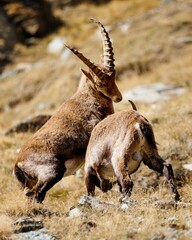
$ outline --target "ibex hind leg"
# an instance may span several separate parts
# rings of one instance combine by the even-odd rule
[[[26,196],[30,198],[34,201],[38,203],[42,203],[45,197],[47,191],[51,188],[58,182],[61,180],[64,175],[64,173],[66,169],[63,164],[59,166],[52,166],[52,170],[50,174],[50,171],[46,172],[45,170],[43,176],[40,175],[36,184],[32,189],[26,192]]]
[[[15,175],[22,189],[24,190],[24,189],[26,185],[26,177],[24,173],[21,168],[19,168],[17,164],[16,164],[14,168],[13,174]]]
[[[124,157],[122,157],[122,159],[117,160],[117,159],[114,161],[112,163],[115,174],[117,178],[118,183],[120,187],[119,188],[121,192],[123,195],[123,196],[127,195],[126,196],[130,197],[132,192],[133,187],[133,183],[131,179],[130,175],[127,169],[126,162],[124,159]]]
[[[32,189],[32,188],[36,183],[37,181],[38,180],[31,177],[25,172],[17,165],[15,165],[14,170],[14,172],[13,172],[17,179],[20,185],[20,186],[24,192],[28,190],[25,189]]]
[[[108,180],[104,179],[91,167],[86,170],[85,177],[85,182],[87,190],[88,195],[90,195],[94,196],[95,194],[95,186],[96,186],[102,190],[104,192],[105,192],[109,191],[112,187],[112,183]]]
[[[170,186],[171,192],[173,193],[175,202],[176,201],[179,201],[179,194],[176,187],[174,175],[171,164],[169,164],[166,162],[158,155],[157,156],[155,155],[151,157],[148,157],[146,154],[143,159],[144,164],[148,166],[149,168],[154,170],[158,172],[159,173],[163,174],[166,178]]]

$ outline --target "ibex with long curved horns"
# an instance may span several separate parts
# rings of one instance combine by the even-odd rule
[[[117,102],[122,101],[122,96],[115,83],[115,72],[114,65],[113,50],[111,42],[107,32],[104,27],[99,21],[92,20],[99,25],[102,34],[104,51],[104,60],[102,64],[98,65],[92,62],[75,49],[67,46],[74,54],[88,66],[89,71],[82,70],[83,74],[80,81],[77,91],[69,100],[65,101],[47,122],[24,146],[21,150],[15,165],[14,172],[22,187],[26,195],[38,202],[42,202],[45,198],[46,192],[64,177],[74,174],[83,164],[87,145],[92,131],[96,124],[108,115],[114,112],[112,101]]]
[[[88,195],[95,195],[95,186],[99,187],[104,193],[112,188],[112,183],[110,180],[116,177],[123,195],[122,197],[131,195],[133,184],[130,175],[136,171],[142,162],[152,169],[164,175],[168,181],[175,201],[179,201],[179,194],[175,185],[174,176],[171,164],[169,164],[162,159],[158,153],[154,135],[152,127],[148,120],[136,111],[135,105],[131,102],[132,106],[134,110],[117,112],[103,119],[92,131],[86,154],[85,167],[85,179]]]

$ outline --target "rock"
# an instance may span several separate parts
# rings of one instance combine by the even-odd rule
[[[110,206],[115,204],[109,202],[105,202],[100,200],[95,197],[87,196],[83,196],[79,201],[79,205],[81,206],[85,206],[87,205],[94,209],[98,209],[101,210],[106,208],[106,206]]]
[[[192,149],[192,138],[188,140],[187,148],[188,147],[190,149]]]
[[[75,174],[75,176],[79,178],[83,178],[84,174],[84,170],[81,168],[77,170]]]
[[[33,219],[34,218],[28,217],[21,217],[23,218],[19,218],[14,224],[14,232],[17,233],[27,232],[32,231],[43,228],[44,227],[42,221]]]
[[[163,238],[157,237],[153,237],[149,240],[163,240]]]
[[[41,37],[45,35],[51,31],[52,29],[56,29],[56,27],[60,25],[60,21],[58,19],[53,16],[51,3],[47,1],[43,0],[35,1],[31,0],[25,1],[19,0],[15,0],[13,3],[9,1],[3,0],[2,1],[2,3],[6,12],[10,20],[15,27],[15,28],[20,39],[20,40],[24,40],[25,38],[29,38],[33,36],[37,37]]]
[[[160,83],[156,83],[154,84],[142,86],[139,86],[133,89],[123,93],[123,97],[126,101],[129,99],[140,102],[152,103],[160,101],[168,100],[170,97],[180,95],[184,93],[185,92],[185,88],[181,86],[168,84]]]
[[[41,60],[37,62],[32,64],[33,63],[20,63],[15,66],[15,67],[8,71],[3,71],[0,75],[0,80],[3,80],[9,77],[15,76],[17,74],[23,72],[32,70],[32,68],[38,68],[42,66],[44,62]]]
[[[47,233],[47,229],[44,228],[43,223],[41,220],[39,220],[29,217],[21,217],[23,218],[19,218],[14,224],[14,233],[15,233],[12,238],[12,239],[19,240],[54,240],[57,239],[53,236]]]
[[[166,221],[168,222],[177,221],[179,219],[175,216],[171,216],[173,217],[169,217]]]
[[[190,164],[184,164],[182,165],[184,169],[192,171],[192,163],[188,163]]]
[[[118,28],[120,28],[122,32],[126,33],[127,34],[131,26],[130,22],[121,22],[118,24]]]
[[[176,0],[161,0],[161,5],[166,5],[172,3],[176,3]]]
[[[19,123],[13,127],[9,129],[5,132],[5,135],[9,135],[14,133],[29,132],[34,132],[38,130],[41,127],[50,119],[51,115],[37,115],[37,116],[30,118],[24,121]]]
[[[155,207],[159,207],[161,209],[169,209],[176,208],[179,203],[174,202],[176,201],[172,201],[158,200],[160,201],[156,201],[154,204]]]
[[[82,212],[79,208],[75,207],[76,208],[72,208],[68,213],[68,218],[74,218],[82,216],[83,213]]]
[[[128,197],[129,196],[122,196],[119,198],[120,204],[121,202],[120,209],[125,211],[126,210],[131,206],[135,205],[136,202]]]
[[[56,240],[57,238],[43,231],[46,231],[42,229],[43,230],[35,231],[29,231],[31,232],[17,234],[16,236],[13,236],[13,239],[18,240]]]
[[[62,61],[66,61],[71,54],[71,51],[69,49],[65,49],[61,54],[60,58]]]
[[[93,228],[94,228],[98,225],[94,222],[88,221],[90,222],[83,222],[80,227],[80,230],[86,232],[91,232]]]
[[[192,36],[184,36],[177,38],[175,41],[176,48],[178,46],[181,46],[187,44],[191,44],[192,42]]]
[[[6,13],[3,8],[0,8],[0,74],[3,69],[3,68],[7,63],[11,61],[11,53],[15,44],[18,42],[18,38],[15,30],[13,25],[11,24],[9,19]]]
[[[65,39],[61,37],[55,37],[48,45],[47,49],[48,53],[54,54],[58,54],[61,53],[62,49],[63,51]]]

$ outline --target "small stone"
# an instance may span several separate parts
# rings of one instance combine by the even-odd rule
[[[82,213],[80,209],[76,207],[72,209],[71,209],[68,214],[68,218],[74,218],[82,216]]]
[[[192,138],[188,140],[188,144],[187,145],[189,149],[192,149]]]
[[[192,171],[192,164],[184,164],[182,165],[184,169]]]
[[[42,230],[36,231],[29,231],[31,232],[17,234],[15,237],[13,235],[13,239],[18,240],[56,240],[56,237],[53,236],[45,232],[43,232],[43,228]]]
[[[58,54],[63,50],[64,46],[65,39],[61,37],[55,37],[48,45],[47,49],[48,53],[54,54]]]
[[[167,220],[167,222],[176,221],[179,219],[175,216],[171,216],[173,217],[169,217]]]
[[[72,52],[68,49],[65,49],[61,54],[60,58],[62,61],[66,61],[70,55],[71,53]]]
[[[135,201],[131,199],[127,196],[123,196],[119,198],[119,201],[122,203],[120,207],[121,210],[126,210],[131,206],[135,205]]]
[[[123,203],[120,208],[122,210],[127,210],[129,207],[129,205],[125,203]]]
[[[98,209],[100,210],[104,209],[108,206],[110,206],[114,204],[115,203],[102,201],[98,199],[95,197],[87,196],[83,196],[79,201],[79,205],[81,206],[85,206],[87,205],[94,209]]]
[[[90,222],[83,222],[81,226],[80,227],[81,231],[89,232],[94,228],[98,225],[97,224],[93,222],[89,221]]]
[[[78,169],[75,174],[75,176],[79,178],[83,178],[84,174],[84,173],[83,169]]]
[[[149,240],[162,240],[162,238],[157,237],[153,237]]]

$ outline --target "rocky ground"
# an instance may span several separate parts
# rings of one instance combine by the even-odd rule
[[[94,1],[83,1],[77,5],[76,1],[67,1],[55,2],[53,13],[63,24],[54,32],[43,38],[33,37],[33,44],[27,45],[19,43],[13,46],[10,64],[6,64],[0,76],[0,153],[1,157],[0,180],[0,239],[106,239],[111,240],[116,239],[177,240],[187,240],[192,238],[192,214],[191,207],[192,183],[192,132],[191,123],[192,109],[191,105],[192,99],[192,70],[191,66],[192,32],[191,5],[190,1],[160,1],[156,0],[148,1],[122,1],[112,0],[98,3]],[[133,100],[136,104],[139,112],[149,119],[153,126],[160,154],[166,160],[172,164],[175,174],[181,201],[175,205],[167,185],[165,179],[143,165],[139,169],[132,177],[134,182],[133,195],[125,202],[120,204],[118,187],[114,186],[110,192],[104,194],[97,190],[95,199],[86,197],[86,193],[82,169],[74,176],[67,177],[61,181],[49,191],[43,205],[27,203],[12,174],[14,163],[20,149],[29,138],[51,115],[63,101],[71,96],[75,92],[79,80],[81,63],[62,45],[64,41],[82,51],[86,56],[94,61],[99,61],[102,46],[100,36],[96,26],[89,21],[90,16],[98,19],[106,26],[113,41],[117,74],[117,83],[124,96],[123,102],[114,105],[116,111],[131,108],[128,99]],[[5,21],[0,11],[0,22]]]

